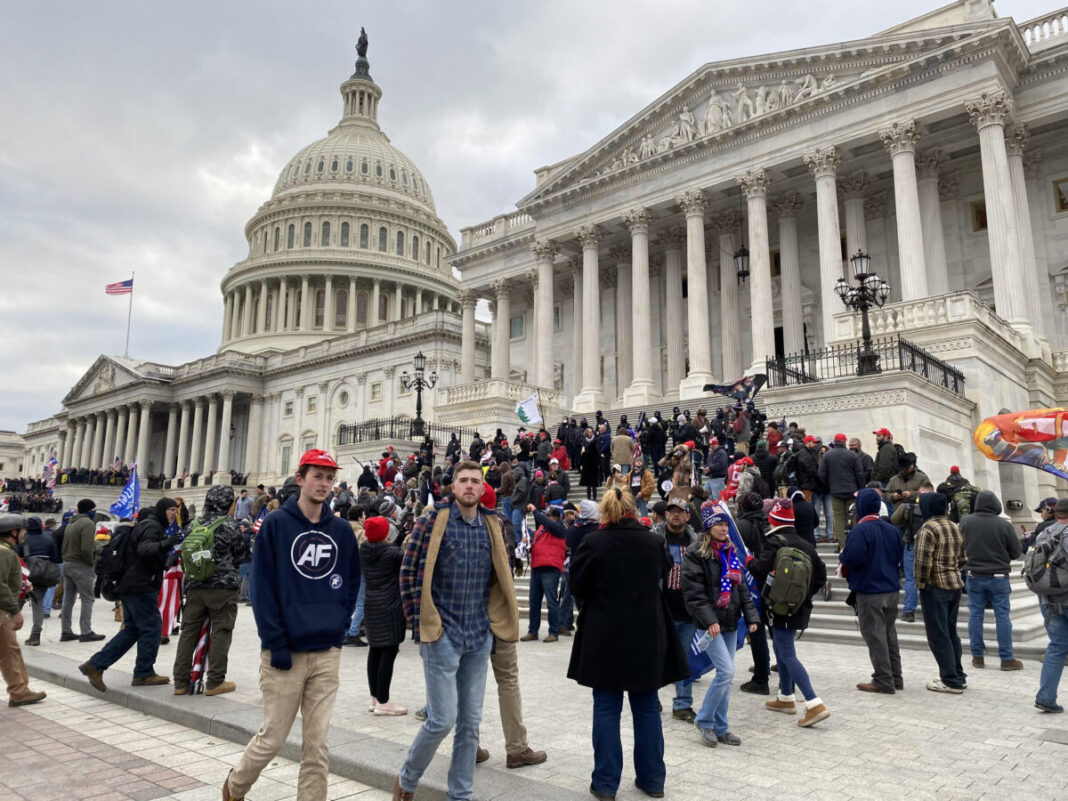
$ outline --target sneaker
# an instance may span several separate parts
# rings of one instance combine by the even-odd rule
[[[61,634],[60,641],[63,642],[74,641],[79,639],[79,635],[77,635],[72,632],[63,632]]]
[[[408,709],[392,702],[385,703],[376,703],[373,713],[376,716],[402,716],[408,714]]]
[[[372,696],[369,703],[368,711],[373,713],[375,708],[378,703],[376,699]],[[418,711],[416,714],[418,720]]]
[[[224,681],[213,687],[206,687],[204,694],[207,696],[214,696],[236,691],[236,683],[229,681]]]
[[[742,742],[741,738],[728,731],[722,735],[718,735],[716,739],[720,743],[733,746],[740,746]]]
[[[244,797],[236,797],[231,795],[229,788],[229,779],[232,772],[232,768],[226,778],[222,787],[222,801],[244,801]]]
[[[796,713],[796,705],[792,697],[788,700],[785,700],[780,696],[775,699],[764,702],[766,709],[791,715]]]
[[[740,685],[739,689],[743,692],[762,695],[770,695],[770,690],[767,682],[762,683],[752,680]]]
[[[944,684],[939,678],[926,683],[926,689],[930,691],[943,693],[956,694],[963,694],[963,688],[954,687]]]
[[[1024,666],[1022,661],[1018,659],[1001,660],[1000,670],[1005,671],[1011,671],[1022,670]]]
[[[359,636],[346,636],[343,640],[343,646],[363,647],[367,647],[367,643]]]
[[[34,704],[41,701],[46,697],[46,693],[42,691],[38,692],[31,692],[18,698],[9,698],[9,707],[17,707]]]
[[[830,712],[826,709],[825,705],[817,699],[813,699],[817,703],[806,703],[806,710],[804,716],[797,721],[798,726],[808,728],[826,719],[830,716]]]
[[[183,685],[175,684],[173,694],[177,696],[187,695],[190,691],[189,685]]]
[[[40,633],[32,633],[24,642],[25,645],[30,646],[40,646]]]
[[[523,635],[520,639],[521,642],[537,641],[539,638],[537,634],[528,632],[527,634]]]
[[[915,622],[915,612],[901,612],[900,619],[904,622],[911,623]]]
[[[426,706],[416,711],[414,714],[415,719],[419,721],[426,721],[428,717]],[[374,711],[372,709],[368,711]]]
[[[896,689],[890,688],[882,687],[871,682],[867,682],[865,683],[857,683],[856,688],[863,692],[871,693],[894,694]]]
[[[79,671],[87,677],[93,687],[102,693],[107,691],[107,689],[102,677],[102,672],[98,670],[88,662],[79,666]]]
[[[476,753],[476,764],[482,763],[488,760],[490,757],[488,750],[478,745]]]
[[[90,642],[101,641],[105,639],[105,635],[90,631],[77,637],[80,642]]]
[[[414,792],[403,791],[399,783],[399,775],[395,779],[392,798],[392,801],[413,801],[414,797]],[[228,801],[224,797],[224,801]]]
[[[974,668],[981,669],[985,669],[985,661],[984,657],[980,656],[981,657],[972,657],[971,663]]]
[[[536,751],[528,747],[525,750],[517,754],[507,754],[506,763],[507,768],[511,769],[541,764],[547,760],[547,754],[543,751]]]
[[[707,746],[712,747],[717,747],[719,740],[712,729],[701,729],[700,734],[702,742]]]
[[[557,635],[550,634],[545,638],[543,642],[550,643],[557,642],[559,638]]]
[[[167,676],[163,676],[156,674],[152,674],[144,677],[134,677],[131,683],[131,686],[156,686],[168,684],[171,679]]]
[[[681,720],[687,723],[693,723],[696,719],[697,715],[693,709],[688,707],[683,709],[673,710],[672,715],[673,719]]]
[[[636,778],[634,783],[636,788],[646,795],[653,798],[663,798],[664,794],[663,790],[658,791],[648,790],[641,786]]]
[[[1063,706],[1055,703],[1049,704],[1036,699],[1034,703],[1035,707],[1047,713],[1062,713],[1064,710]]]

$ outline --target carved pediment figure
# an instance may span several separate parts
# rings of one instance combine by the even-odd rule
[[[678,129],[677,134],[681,141],[686,142],[692,141],[697,135],[697,129],[694,115],[689,111],[688,107],[683,106],[682,111],[679,116],[678,121]]]
[[[655,144],[653,137],[647,135],[642,138],[639,151],[639,159],[645,159],[655,154],[656,151]]]
[[[768,91],[766,87],[761,86],[757,89],[754,104],[754,111],[755,115],[761,115],[767,112],[767,101]]]
[[[112,389],[115,385],[115,369],[113,364],[109,362],[102,366],[96,377],[92,393],[97,394]]]
[[[735,103],[735,120],[739,123],[747,121],[754,114],[754,105],[747,88],[743,84],[739,83],[738,88],[732,92]]]
[[[781,83],[777,93],[778,97],[779,106],[784,108],[790,105],[794,99],[794,92],[784,79]]]
[[[819,89],[817,81],[813,75],[809,74],[800,82],[798,90],[794,97],[794,101],[797,102],[814,96]]]
[[[835,87],[838,83],[836,78],[832,75],[829,75],[824,79],[822,87],[822,91],[827,91]]]
[[[729,109],[717,93],[713,93],[709,100],[708,106],[706,110],[703,122],[703,134],[709,134],[730,127],[731,123],[731,114]]]

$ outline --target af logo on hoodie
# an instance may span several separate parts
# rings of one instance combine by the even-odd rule
[[[301,533],[294,538],[291,548],[291,562],[298,573],[307,579],[316,580],[325,578],[335,573],[338,557],[338,547],[336,541],[324,532],[313,530],[309,530]],[[339,580],[335,586],[333,577],[330,585],[335,589],[341,585]]]

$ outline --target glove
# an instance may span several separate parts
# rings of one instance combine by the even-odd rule
[[[751,563],[756,559],[755,555],[751,554],[746,557],[745,564],[747,568],[748,568]]]
[[[730,581],[732,585],[736,585],[740,584],[741,580],[741,575],[740,571],[734,570],[728,570],[727,575],[728,580]]]
[[[730,602],[731,596],[731,592],[725,591],[720,593],[715,605],[719,608],[724,609],[728,608]]]
[[[163,550],[169,550],[182,542],[182,537],[180,533],[175,533],[163,541]]]
[[[292,666],[291,652],[287,649],[272,649],[270,652],[270,663],[271,667],[280,670],[289,670]]]

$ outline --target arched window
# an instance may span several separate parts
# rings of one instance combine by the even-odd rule
[[[405,170],[403,173],[402,171],[402,184],[405,186],[409,185],[408,184],[408,176]]]
[[[378,321],[383,322],[388,319],[388,297],[384,294],[380,294],[379,298]]]
[[[361,173],[366,175],[369,171],[369,166],[367,161],[363,160],[361,163]]]
[[[391,182],[396,182],[397,178],[395,169],[391,164],[389,171],[389,177]]]
[[[324,169],[324,160],[320,159],[317,166],[317,173],[322,173]]]
[[[383,252],[387,252],[387,229],[384,227],[380,227],[379,232],[379,240],[378,247],[379,251]]]
[[[381,163],[376,163],[375,170],[376,177],[382,178],[383,171]]]
[[[331,169],[332,172],[337,172],[339,167],[339,163],[336,157],[335,157],[332,162]]]
[[[366,224],[361,224],[360,229],[359,247],[365,249],[369,247],[369,226]]]
[[[347,160],[346,165],[346,172],[348,173],[352,173],[353,171],[353,162],[351,158]]]
[[[356,320],[357,326],[367,326],[368,299],[368,294],[364,291],[359,291],[356,297]]]
[[[413,235],[412,239],[411,256],[412,260],[419,261],[419,239],[417,235]]]
[[[306,175],[310,174],[311,167],[311,163],[310,161],[305,164],[304,173]]]
[[[425,243],[425,255],[424,259],[426,264],[429,265],[431,258],[431,245],[429,241]]]
[[[403,256],[405,252],[404,245],[404,234],[402,231],[398,231],[396,235],[396,255]]]
[[[329,221],[324,221],[321,226],[320,247],[327,247],[330,245],[331,227]]]
[[[314,313],[314,326],[319,328],[323,327],[325,312],[325,292],[322,288],[315,291],[314,300],[315,304]]]
[[[311,222],[307,222],[304,224],[303,235],[303,247],[311,247],[312,230],[312,226]]]
[[[335,313],[334,328],[345,328],[348,323],[348,290],[344,288],[336,290],[335,303]]]
[[[287,232],[287,243],[286,245],[287,249],[293,248],[295,243],[294,241],[295,237],[295,228],[293,224],[289,224]]]
[[[276,226],[274,230],[273,249],[277,252],[280,246],[280,227]]]
[[[274,316],[274,292],[269,292],[266,299],[265,331],[271,330]]]
[[[349,247],[349,237],[350,227],[348,222],[344,222],[341,224],[340,237],[340,247]]]

